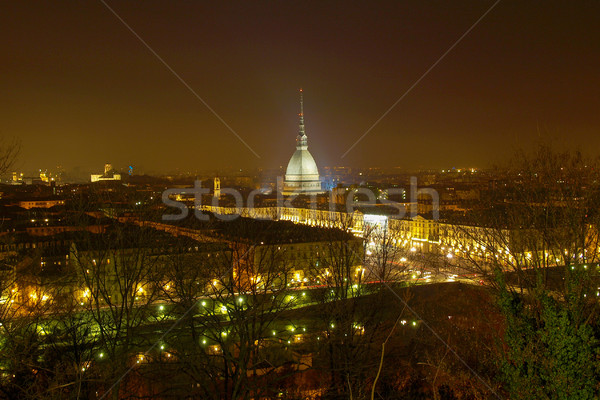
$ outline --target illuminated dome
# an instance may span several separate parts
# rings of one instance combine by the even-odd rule
[[[304,125],[303,111],[302,90],[300,90],[301,94],[300,131],[296,139],[296,149],[289,162],[287,168],[284,183],[284,194],[288,195],[295,194],[310,194],[323,193],[321,186],[318,169],[313,157],[308,150],[307,137]]]
[[[291,180],[301,180],[301,178],[306,178],[310,177],[318,180],[318,169],[314,160],[314,159],[308,150],[304,149],[297,149],[294,153],[288,164],[286,171],[286,179]]]

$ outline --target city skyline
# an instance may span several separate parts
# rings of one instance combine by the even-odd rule
[[[3,82],[1,136],[21,138],[23,148],[15,169],[26,170],[54,167],[100,169],[105,162],[157,171],[218,169],[231,166],[244,169],[284,167],[293,152],[292,144],[297,132],[297,89],[304,87],[306,123],[312,151],[319,167],[340,165],[417,168],[486,167],[522,146],[527,147],[540,138],[593,152],[600,144],[597,133],[600,81],[597,77],[600,42],[593,21],[598,5],[586,4],[564,10],[559,3],[528,4],[487,2],[382,4],[376,9],[366,4],[320,3],[251,4],[221,5],[146,3],[144,8],[118,2],[74,4],[19,3],[2,5],[0,31],[9,39],[3,43],[1,74],[12,78]],[[175,76],[175,72],[226,123],[224,124]],[[406,91],[410,91],[372,130],[368,130]],[[343,158],[343,154],[367,131],[365,138]],[[428,74],[427,70],[451,49]]]
[[[0,397],[15,399],[275,399],[279,400],[414,399],[600,399],[600,78],[600,2],[495,0],[340,2],[307,1],[263,2],[136,1],[48,2],[33,0],[0,4],[0,175]]]

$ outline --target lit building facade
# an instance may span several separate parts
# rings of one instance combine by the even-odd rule
[[[18,203],[19,207],[27,209],[38,208],[49,208],[57,206],[61,206],[65,205],[65,200],[61,199],[50,199],[48,200],[33,200],[21,201]]]
[[[108,163],[104,165],[104,174],[92,174],[90,178],[91,182],[108,181],[120,181],[121,179],[121,174],[115,173],[114,173],[113,169],[112,164]],[[112,175],[109,174],[112,172]]]

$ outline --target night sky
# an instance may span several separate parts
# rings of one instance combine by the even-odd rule
[[[151,53],[101,1],[84,1],[4,1],[0,5],[0,135],[21,137],[23,146],[18,166],[24,170],[64,167],[102,170],[105,161],[122,168],[132,164],[140,171],[180,171],[232,167],[247,168],[284,166],[293,152],[297,132],[298,88],[304,88],[306,126],[310,151],[321,166],[483,167],[511,153],[518,146],[531,146],[540,137],[554,139],[560,145],[578,146],[596,155],[600,153],[600,3],[596,1],[502,1],[344,158],[340,157],[397,99],[493,5],[494,1],[446,1],[330,2],[315,1],[243,2],[106,1],[153,50],[261,156],[257,157]]]

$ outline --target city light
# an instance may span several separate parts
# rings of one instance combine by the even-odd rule
[[[401,4],[299,5],[288,2],[238,9],[221,4],[142,8],[102,1],[95,7],[15,2],[0,18],[8,45],[3,53],[3,129],[0,139],[0,392],[10,397],[103,398],[353,398],[496,398],[600,398],[600,321],[596,314],[600,299],[600,142],[597,19],[600,3],[559,7],[520,2],[518,13],[504,4]],[[203,106],[196,111],[177,90],[190,92]],[[300,79],[308,92],[289,89]],[[541,119],[536,141],[533,121]]]

